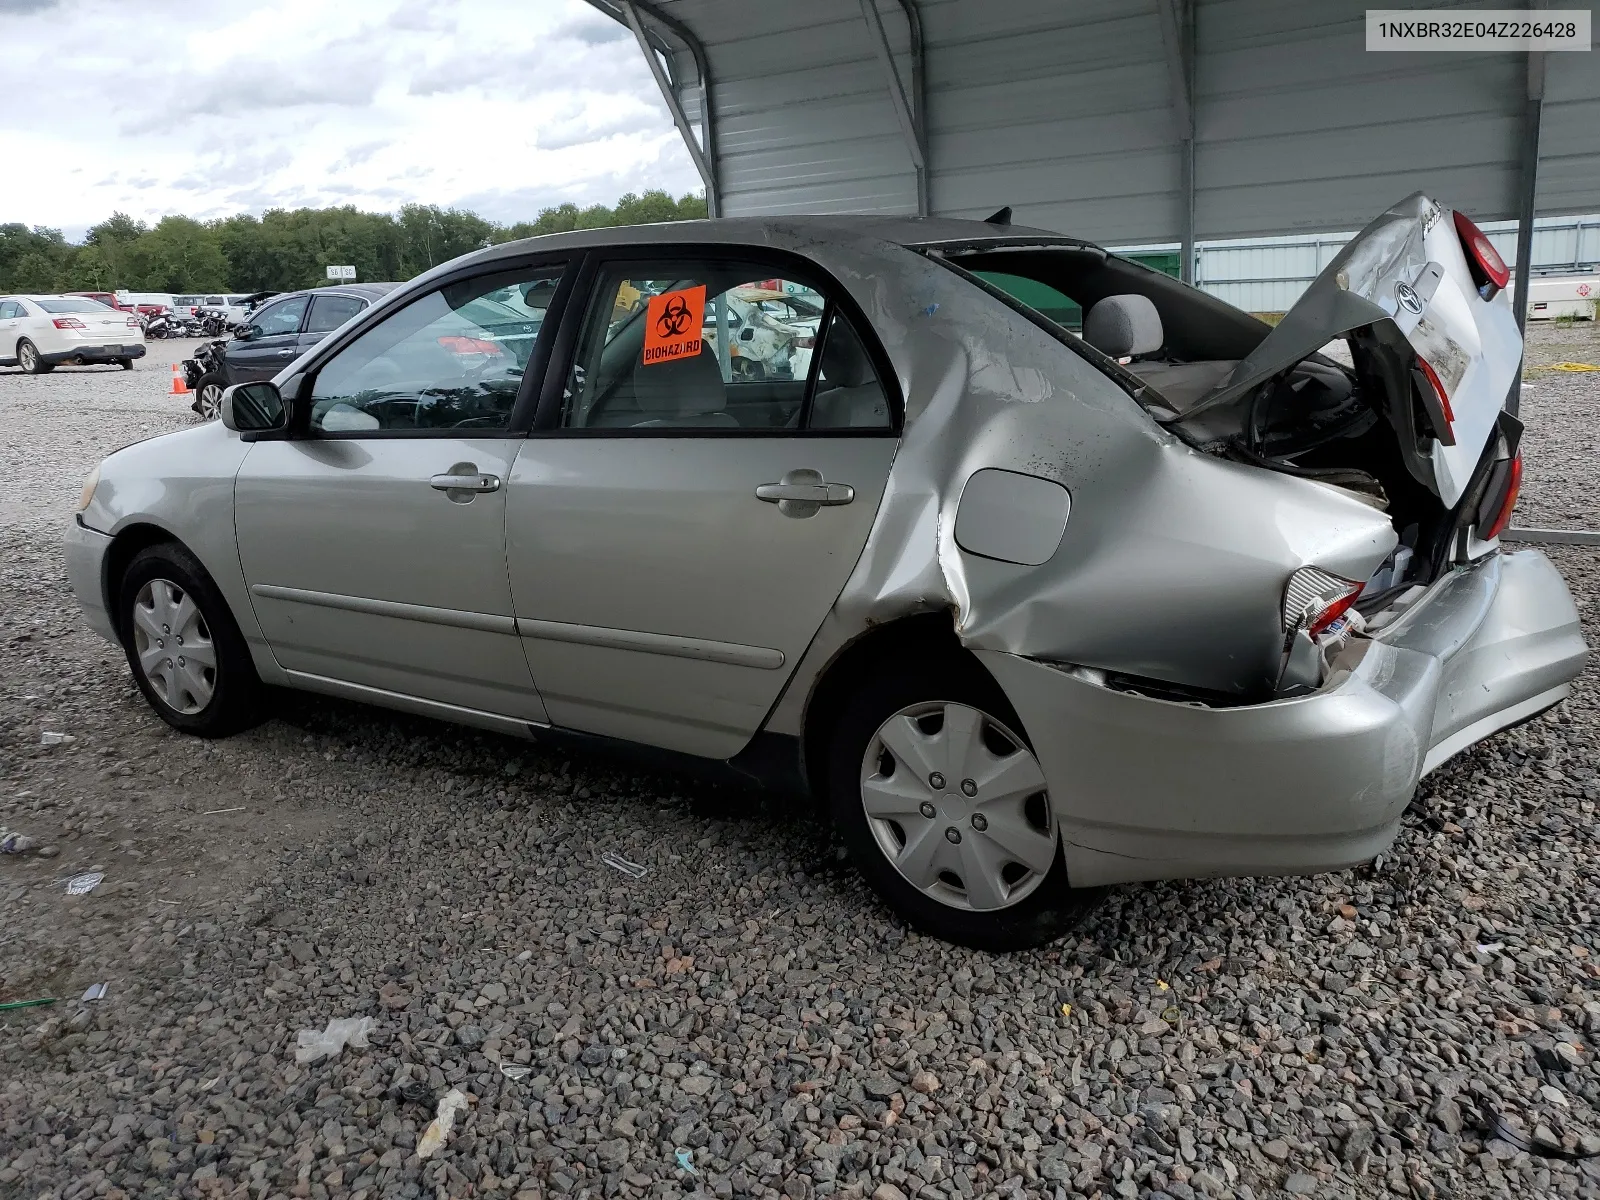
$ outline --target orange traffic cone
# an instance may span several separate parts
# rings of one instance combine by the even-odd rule
[[[180,365],[175,363],[171,365],[173,375],[170,395],[186,395],[191,394],[191,390],[187,385]]]

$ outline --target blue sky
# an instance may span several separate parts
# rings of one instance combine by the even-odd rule
[[[379,211],[414,202],[466,207],[501,222],[533,217],[537,209],[564,202],[608,202],[625,192],[660,186],[678,195],[700,184],[629,32],[580,0],[278,0],[267,3],[169,3],[163,0],[0,0],[0,69],[9,102],[0,106],[0,159],[13,166],[0,196],[0,220],[61,227],[72,237],[117,209],[148,221],[173,212],[204,218],[281,206],[348,204]]]

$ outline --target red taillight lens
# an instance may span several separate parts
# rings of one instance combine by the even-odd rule
[[[463,355],[471,354],[500,355],[502,351],[501,347],[495,342],[459,335],[447,335],[437,338],[438,344],[453,353]]]
[[[1511,517],[1519,496],[1523,473],[1522,457],[1519,451],[1511,460],[1509,477],[1504,500],[1497,515],[1489,527],[1481,536],[1483,541],[1491,541],[1498,537],[1509,526]]]
[[[802,336],[794,338],[794,344],[797,348],[806,349],[810,349],[814,348],[815,339],[811,336]]]
[[[1419,354],[1417,360],[1422,372],[1433,389],[1438,398],[1446,421],[1453,425],[1454,417],[1448,393],[1431,364]]]
[[[52,323],[58,329],[85,329],[86,327],[82,321],[72,317],[64,317],[60,318],[55,318]]]
[[[1465,215],[1458,211],[1453,214],[1455,227],[1470,261],[1474,263],[1483,277],[1480,283],[1486,281],[1493,284],[1494,291],[1504,288],[1510,280],[1510,270],[1487,236]],[[1484,298],[1492,298],[1493,292]]]
[[[139,324],[137,320],[131,317],[127,319],[126,324],[129,328],[138,328]]]
[[[1314,637],[1325,631],[1347,612],[1361,594],[1364,584],[1339,577],[1315,567],[1304,567],[1292,575],[1285,590],[1282,615],[1285,634],[1291,636],[1302,628]]]

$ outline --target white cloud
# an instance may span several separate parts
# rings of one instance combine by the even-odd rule
[[[288,0],[256,7],[119,0],[0,0],[0,61],[5,67],[8,103],[0,108],[0,161],[25,164],[0,191],[0,220],[54,226],[74,234],[117,209],[151,221],[173,212],[204,218],[277,206],[344,204],[384,211],[412,202],[466,206],[499,221],[525,219],[549,204],[609,202],[625,191],[661,186],[678,195],[700,184],[630,35],[580,0]]]

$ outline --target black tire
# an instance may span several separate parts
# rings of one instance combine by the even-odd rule
[[[179,731],[207,738],[227,737],[257,722],[261,717],[264,692],[243,637],[221,593],[202,566],[187,549],[175,543],[159,543],[135,554],[117,587],[117,622],[134,679],[149,704],[164,721]],[[184,711],[156,689],[140,660],[140,633],[136,631],[135,605],[147,584],[154,586],[172,585],[195,604],[214,655],[210,695],[196,711]]]
[[[53,371],[55,365],[44,361],[37,348],[29,339],[23,338],[17,343],[16,356],[19,365],[25,373],[40,375]]]
[[[981,911],[953,906],[932,897],[903,876],[880,846],[863,805],[861,775],[866,751],[885,721],[905,708],[925,702],[955,703],[976,708],[1013,731],[1031,753],[1022,725],[1000,687],[975,659],[946,653],[875,674],[859,685],[839,713],[828,744],[827,777],[833,820],[861,874],[891,909],[913,926],[944,940],[983,951],[1008,952],[1037,947],[1074,929],[1103,896],[1105,889],[1072,889],[1058,841],[1052,867],[1028,894],[1009,907]]]
[[[124,371],[132,371],[134,368],[134,360],[130,357],[124,357],[117,360],[118,364]]]
[[[209,372],[202,375],[194,386],[195,396],[191,407],[195,413],[208,420],[220,417],[220,407],[221,393],[228,386],[225,380],[217,373]]]

